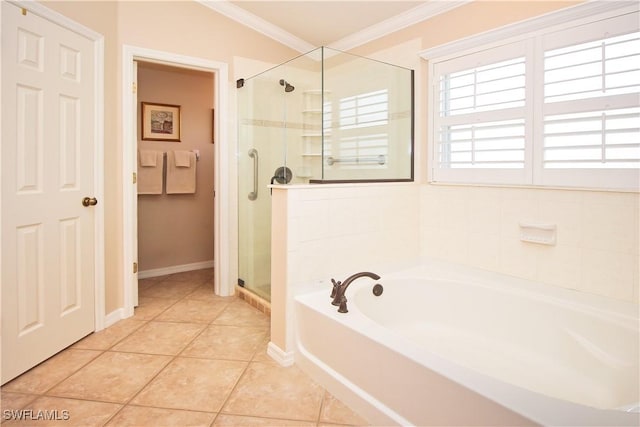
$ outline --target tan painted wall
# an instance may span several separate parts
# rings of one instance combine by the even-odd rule
[[[213,194],[214,182],[214,146],[212,142],[212,119],[214,76],[210,73],[167,67],[146,63],[138,63],[138,101],[181,105],[181,142],[150,141],[141,139],[141,127],[138,128],[138,149],[167,152],[173,150],[199,150],[201,160],[197,161],[196,194],[169,195],[164,192],[160,195],[138,195],[138,254],[139,270],[143,271],[213,260],[214,216]],[[138,111],[138,123],[140,123],[141,107]]]
[[[229,64],[229,79],[234,82],[233,64],[238,56],[271,63],[279,63],[296,56],[298,52],[284,46],[195,2],[189,1],[148,1],[140,2],[118,1],[44,1],[46,6],[104,35],[105,39],[105,205],[106,314],[123,306],[123,299],[121,279],[123,274],[123,247],[124,243],[122,215],[123,207],[122,122],[122,101],[121,97],[122,67],[121,61],[123,44],[197,57]],[[230,128],[228,133],[230,140],[219,143],[235,144],[235,130]],[[235,100],[230,98],[230,117],[235,117]],[[235,97],[235,93],[231,90],[230,97]]]

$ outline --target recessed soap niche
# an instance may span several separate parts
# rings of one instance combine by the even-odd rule
[[[523,222],[519,223],[520,229],[520,241],[546,245],[555,245],[557,240],[557,228],[556,224],[532,223],[526,223]]]

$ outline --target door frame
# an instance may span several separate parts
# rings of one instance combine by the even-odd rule
[[[93,207],[94,215],[94,296],[94,331],[105,329],[105,234],[104,211],[104,66],[104,36],[97,32],[37,2],[30,1],[6,0],[7,2],[49,21],[61,27],[74,32],[93,42],[94,48],[94,128],[94,140],[95,144],[94,159],[94,174],[93,178],[94,196],[102,202]],[[1,198],[2,185],[0,185],[0,222],[2,213]],[[2,254],[0,245],[0,276],[2,269]],[[0,184],[2,180],[1,161],[0,163]],[[4,106],[0,103],[0,116]],[[2,68],[0,65],[0,79]]]
[[[231,275],[235,233],[230,225],[232,221],[232,200],[235,182],[230,179],[233,166],[230,148],[233,144],[228,135],[229,118],[228,75],[228,67],[227,63],[123,44],[123,77],[122,92],[123,148],[123,278],[124,317],[132,316],[137,292],[137,273],[134,273],[133,264],[137,261],[138,237],[134,225],[137,220],[137,196],[133,182],[133,174],[137,172],[137,134],[132,130],[137,129],[136,116],[134,109],[134,61],[154,62],[181,68],[188,68],[214,73],[214,106],[215,110],[214,179],[214,243],[214,290],[217,295],[226,296],[233,295],[235,289],[230,279]]]

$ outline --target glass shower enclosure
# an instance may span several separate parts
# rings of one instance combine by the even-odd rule
[[[413,70],[327,48],[321,47],[250,78],[238,80],[238,192],[239,284],[266,301],[270,301],[271,221],[271,198],[269,184],[309,184],[363,182],[413,181]]]

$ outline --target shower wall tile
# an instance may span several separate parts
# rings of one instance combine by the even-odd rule
[[[537,275],[537,280],[548,284],[573,289],[581,289],[580,283],[582,266],[582,249],[578,246],[564,245],[555,246],[540,248],[537,261],[538,268]]]
[[[419,208],[419,186],[415,184],[400,184],[372,185],[361,184],[348,186],[302,186],[273,191],[286,191],[288,236],[287,241],[287,283],[306,288],[305,284],[342,278],[357,271],[368,270],[380,271],[384,266],[406,263],[407,259],[419,258],[420,243],[416,236],[420,221]]]
[[[495,271],[499,269],[500,255],[500,239],[499,234],[495,233],[488,234],[486,233],[477,233],[471,232],[468,237],[469,263],[471,266],[487,270]]]
[[[639,278],[640,274],[640,194],[629,193],[523,188],[509,188],[466,186],[422,185],[420,191],[420,254],[427,256],[562,287],[638,303],[640,302]],[[539,245],[520,241],[520,222],[556,224],[557,228],[557,241],[555,246]]]
[[[537,262],[537,255],[540,248],[536,245],[525,243],[516,238],[510,237],[501,238],[500,243],[500,262],[499,266],[500,270],[506,274],[526,279],[532,280],[536,280]]]
[[[582,272],[581,283],[583,290],[594,293],[624,300],[633,300],[634,291],[634,272],[639,268],[638,257],[630,254],[612,252],[595,249],[584,249],[582,259]]]

